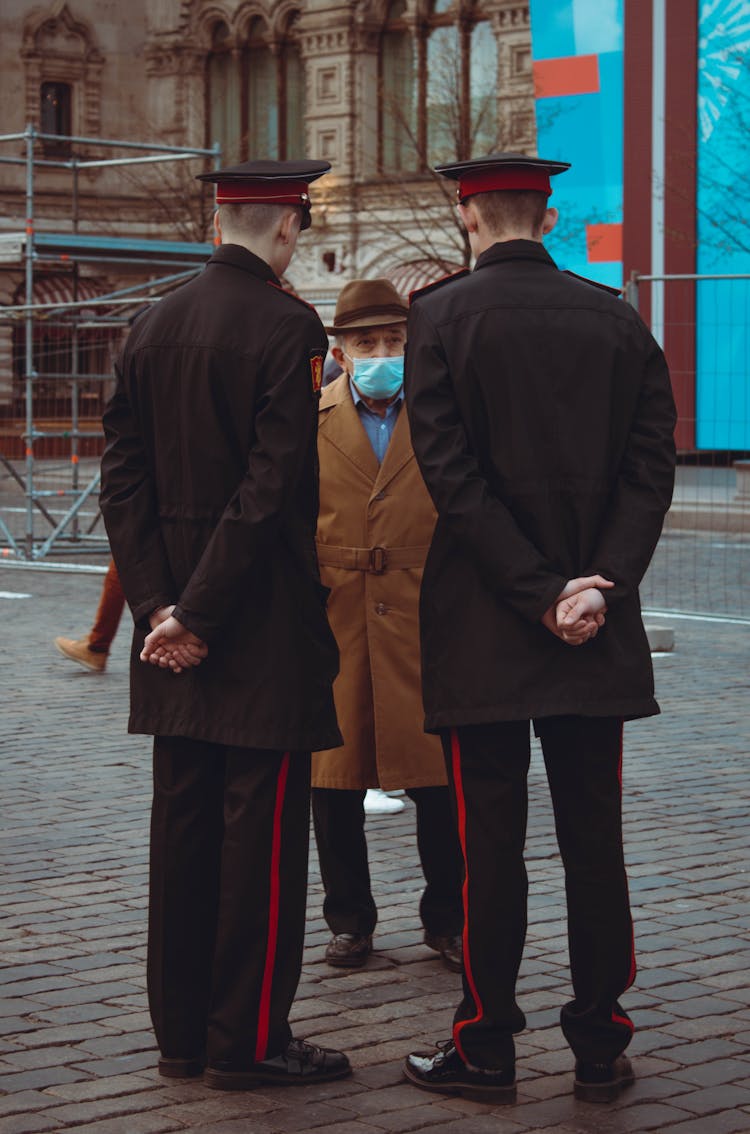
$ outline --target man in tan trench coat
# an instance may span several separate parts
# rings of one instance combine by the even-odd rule
[[[324,389],[319,408],[320,509],[316,541],[322,580],[331,590],[327,613],[341,652],[340,672],[333,690],[344,747],[313,754],[312,807],[325,896],[324,915],[333,934],[325,958],[334,967],[363,966],[371,950],[377,912],[370,886],[363,803],[367,788],[404,789],[416,805],[418,847],[426,884],[419,908],[426,942],[453,971],[461,971],[462,863],[439,739],[424,733],[420,675],[418,600],[423,566],[436,516],[413,455],[402,390],[407,305],[388,280],[354,280],[341,289],[331,332],[337,336],[333,354],[345,372]]]

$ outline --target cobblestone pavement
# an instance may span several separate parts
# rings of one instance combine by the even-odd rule
[[[442,1134],[518,1134],[533,1130],[564,1134],[667,1131],[671,1134],[726,1134],[750,1130],[750,1039],[748,913],[748,651],[750,627],[692,622],[676,623],[676,653],[655,659],[663,717],[627,725],[624,778],[626,837],[640,966],[636,986],[624,999],[639,1028],[631,1048],[639,1079],[614,1106],[595,1106],[573,1101],[570,1057],[555,1021],[568,995],[563,884],[539,753],[532,763],[529,839],[530,927],[519,991],[529,1028],[519,1039],[519,1099],[514,1106],[496,1107],[422,1093],[401,1080],[402,1056],[448,1036],[459,984],[421,943],[416,909],[421,883],[414,843],[414,811],[410,803],[399,816],[367,820],[374,888],[380,911],[375,954],[366,970],[341,974],[320,959],[328,934],[321,917],[321,886],[313,859],[304,972],[293,1014],[296,1033],[349,1051],[356,1072],[351,1079],[306,1089],[226,1093],[208,1091],[201,1082],[159,1080],[145,999],[144,972],[149,740],[126,735],[128,630],[123,625],[106,675],[90,675],[57,655],[50,640],[58,633],[77,635],[89,628],[102,576],[10,568],[0,571],[2,627],[2,852],[0,1134],[79,1130],[92,1134],[152,1134],[186,1130],[210,1134],[438,1132]]]

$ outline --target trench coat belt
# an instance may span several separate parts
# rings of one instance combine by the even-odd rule
[[[316,543],[319,565],[369,572],[378,575],[383,574],[387,570],[423,567],[429,546],[389,548],[378,546],[369,548],[345,547]]]

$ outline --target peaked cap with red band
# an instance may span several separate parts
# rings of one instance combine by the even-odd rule
[[[302,210],[301,230],[309,228],[311,223],[311,205],[308,190],[309,183],[327,173],[332,166],[328,162],[308,160],[292,161],[259,160],[244,163],[198,175],[197,180],[216,183],[216,205],[231,203],[244,204],[288,204],[300,206]]]
[[[470,160],[452,164],[436,166],[435,171],[447,178],[458,181],[457,194],[458,200],[462,203],[472,196],[481,193],[508,190],[532,190],[542,192],[548,196],[552,193],[550,178],[571,168],[569,163],[549,161],[514,152],[501,152]]]

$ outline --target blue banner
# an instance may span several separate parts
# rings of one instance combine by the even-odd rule
[[[750,4],[745,0],[708,0],[700,5],[698,37],[697,273],[750,274],[750,60]],[[699,282],[697,289],[696,396],[696,445],[702,449],[750,450],[750,280],[714,280]]]
[[[540,157],[571,162],[571,170],[555,178],[550,203],[561,212],[558,227],[544,242],[559,266],[618,288],[622,286],[623,149],[623,0],[531,0],[531,39],[535,81],[538,152]]]

